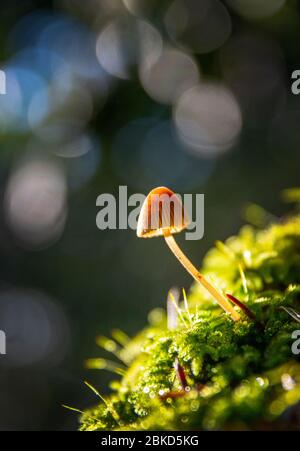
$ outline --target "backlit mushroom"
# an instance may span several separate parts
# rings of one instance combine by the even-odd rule
[[[146,198],[142,206],[137,225],[137,237],[150,238],[158,236],[163,236],[167,244],[176,257],[185,268],[194,278],[198,282],[200,282],[226,312],[231,315],[232,319],[237,320],[241,317],[230,303],[226,297],[220,292],[199,272],[182,251],[174,239],[173,234],[177,233],[185,229],[189,225],[190,220],[179,197],[172,191],[165,187],[159,187],[152,190]]]

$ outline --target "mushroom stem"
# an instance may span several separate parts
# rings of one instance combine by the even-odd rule
[[[225,311],[227,313],[231,315],[232,319],[236,321],[240,319],[240,315],[233,307],[223,294],[220,293],[196,268],[190,261],[182,251],[171,234],[165,232],[164,237],[166,242],[168,246],[173,253],[186,270],[189,272],[196,281],[201,283],[212,296]]]

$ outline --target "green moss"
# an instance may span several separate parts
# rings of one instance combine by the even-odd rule
[[[265,229],[257,230],[250,226],[243,227],[238,235],[230,238],[224,243],[218,242],[205,257],[202,270],[221,289],[231,293],[246,304],[256,316],[255,321],[242,314],[242,319],[236,323],[230,319],[198,284],[193,284],[188,297],[189,311],[181,308],[183,321],[179,318],[177,329],[171,330],[167,328],[166,315],[157,310],[151,316],[151,323],[133,339],[125,343],[118,355],[129,366],[120,381],[112,383],[112,394],[95,408],[86,411],[81,418],[81,430],[122,429],[169,429],[249,429],[280,427],[295,428],[289,411],[300,402],[300,365],[298,357],[291,352],[292,332],[300,327],[298,322],[280,307],[292,307],[295,311],[300,311],[300,216],[293,216],[285,221],[272,225]],[[177,359],[184,370],[189,387],[183,392],[174,365]]]

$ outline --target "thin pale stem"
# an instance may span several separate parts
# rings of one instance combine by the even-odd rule
[[[232,319],[236,321],[240,319],[239,313],[234,309],[232,305],[225,296],[216,289],[196,268],[190,261],[182,251],[174,239],[173,235],[165,235],[164,237],[167,244],[173,253],[180,262],[184,267],[192,276],[196,281],[200,282],[226,312],[231,315]]]

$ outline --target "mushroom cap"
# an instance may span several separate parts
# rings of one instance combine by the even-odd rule
[[[137,237],[149,238],[177,233],[186,228],[190,224],[190,220],[179,197],[171,190],[165,187],[159,187],[150,191],[143,204],[140,213],[137,226]]]

